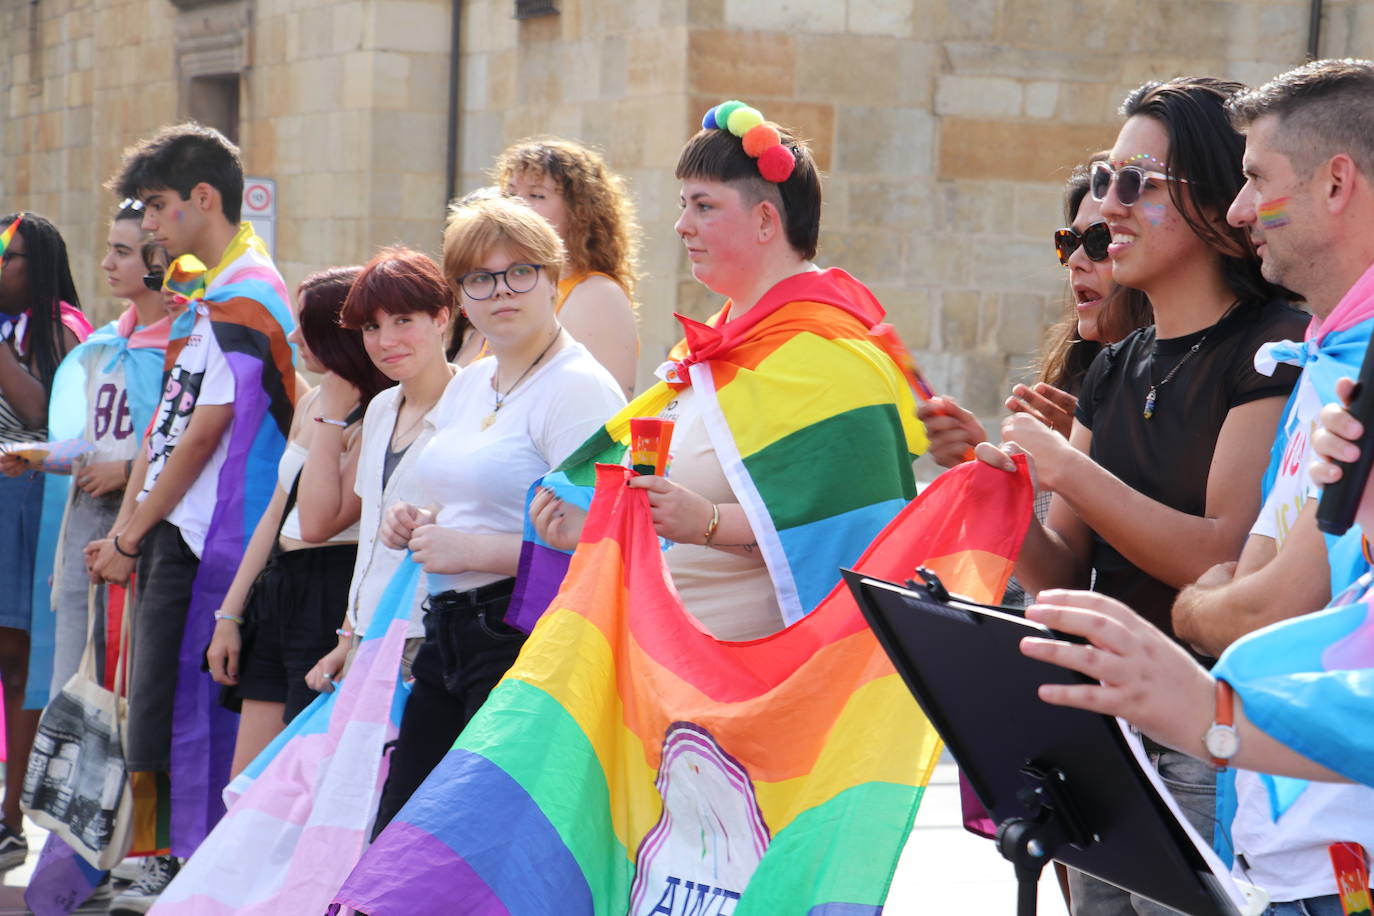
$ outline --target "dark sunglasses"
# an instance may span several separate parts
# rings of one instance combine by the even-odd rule
[[[1114,169],[1107,162],[1099,161],[1093,164],[1090,179],[1090,188],[1093,199],[1100,202],[1105,200],[1114,181],[1118,200],[1124,206],[1132,206],[1150,186],[1150,181],[1176,181],[1182,183],[1189,183],[1187,179],[1176,177],[1160,171],[1145,169],[1139,166],[1129,165]]]
[[[1093,261],[1101,261],[1107,258],[1110,233],[1106,221],[1099,221],[1091,224],[1081,234],[1069,227],[1059,229],[1054,232],[1054,243],[1061,265],[1067,265],[1071,256],[1081,245],[1089,259]]]
[[[151,270],[143,276],[143,282],[146,288],[155,292],[161,292],[163,288],[164,272],[160,270]]]

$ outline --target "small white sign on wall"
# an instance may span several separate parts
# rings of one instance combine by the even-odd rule
[[[242,207],[242,218],[252,223],[254,230],[263,240],[271,256],[276,259],[275,242],[276,208],[276,183],[274,179],[259,177],[245,177]]]

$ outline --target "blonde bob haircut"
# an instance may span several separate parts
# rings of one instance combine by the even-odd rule
[[[443,272],[454,295],[461,301],[462,292],[459,280],[469,272],[480,267],[483,260],[496,248],[504,247],[514,263],[528,263],[542,265],[550,284],[556,287],[565,259],[565,249],[556,232],[546,220],[521,201],[508,198],[481,198],[451,206],[443,238]]]

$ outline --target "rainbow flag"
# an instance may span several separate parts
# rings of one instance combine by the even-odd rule
[[[652,524],[646,491],[626,487],[631,470],[603,464],[582,540],[561,591],[513,666],[451,751],[364,856],[334,901],[371,916],[550,914],[597,916],[730,913],[736,916],[868,916],[879,913],[941,743],[871,633],[848,591],[837,585],[813,613],[775,635],[743,644],[717,641],[695,625],[673,590]],[[952,588],[981,600],[994,600],[1004,588],[1031,514],[1030,477],[971,463],[944,475],[889,524],[855,566],[876,577],[903,579],[919,562],[936,567]]]
[[[205,273],[203,300],[180,314],[173,322],[166,354],[166,369],[170,369],[195,325],[197,314],[205,310],[236,381],[234,416],[227,435],[228,454],[219,476],[217,498],[193,588],[177,671],[171,758],[171,850],[176,856],[190,856],[224,813],[220,792],[227,782],[239,717],[218,705],[218,686],[200,668],[213,631],[213,612],[220,607],[253,532],[275,489],[277,464],[284,447],[294,408],[295,382],[291,347],[285,338],[295,324],[288,309],[288,289],[250,223],[244,222],[218,265]]]
[[[658,372],[663,381],[633,400],[556,469],[534,485],[552,488],[563,500],[587,507],[597,463],[625,463],[632,417],[657,415],[688,384],[701,400],[711,441],[732,489],[746,513],[770,573],[785,622],[794,623],[818,606],[836,583],[837,575],[916,493],[911,464],[927,446],[924,429],[915,416],[915,399],[900,369],[869,331],[884,318],[883,308],[869,290],[841,269],[802,273],[779,282],[747,313],[731,321],[729,304],[706,324],[679,315],[686,337]],[[568,566],[568,555],[543,542],[527,523],[516,590],[506,622],[529,631],[557,591]]]

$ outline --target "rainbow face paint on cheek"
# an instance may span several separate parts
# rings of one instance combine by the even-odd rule
[[[1262,226],[1266,231],[1288,225],[1290,221],[1287,208],[1290,197],[1284,197],[1262,203],[1258,207],[1258,216]]]
[[[1158,203],[1141,203],[1140,207],[1147,221],[1151,226],[1158,227],[1165,221],[1166,211],[1166,205]]]

